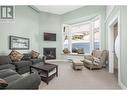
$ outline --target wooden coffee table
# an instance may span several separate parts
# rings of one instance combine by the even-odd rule
[[[38,71],[38,73],[40,76],[42,80],[43,81],[47,83],[48,85],[49,82],[55,75],[58,76],[58,66],[54,64],[46,63],[44,63],[40,62],[40,63],[33,65],[30,66],[30,73],[32,73],[32,68]]]

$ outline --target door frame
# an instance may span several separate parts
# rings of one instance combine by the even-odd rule
[[[121,70],[120,69],[121,55],[120,57],[121,51],[121,46],[120,48],[121,44],[121,40],[120,27],[120,10],[108,24],[108,43],[109,57],[109,73],[114,73],[114,57],[112,51],[113,53],[113,44],[112,46],[113,42],[113,32],[112,27],[117,21],[118,23],[118,29],[119,43],[119,48],[118,61],[118,80],[119,84],[121,81],[121,79],[120,75],[121,77],[120,72]]]

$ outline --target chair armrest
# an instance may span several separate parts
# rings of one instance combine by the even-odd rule
[[[7,89],[38,89],[39,85],[41,81],[41,80],[40,76],[36,73],[33,73],[25,77],[23,77],[21,78],[16,80],[16,81],[11,82],[7,87]]]
[[[94,61],[94,60],[93,56],[89,55],[85,56],[84,55],[84,59],[91,60],[89,61]]]

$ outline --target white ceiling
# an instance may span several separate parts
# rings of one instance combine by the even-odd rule
[[[33,6],[40,11],[48,12],[51,13],[60,15],[71,11],[77,9],[81,7],[84,7],[82,6]]]

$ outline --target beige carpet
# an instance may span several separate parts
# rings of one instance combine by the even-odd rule
[[[58,66],[58,71],[59,69],[58,76],[59,77],[54,77],[49,83],[48,85],[42,81],[40,86],[39,89],[43,89],[47,90],[45,89],[54,90],[70,90],[79,89],[77,90],[83,89],[81,90],[89,89],[93,89],[97,90],[104,89],[109,90],[116,89],[120,89],[120,87],[118,85],[117,80],[113,74],[108,73],[108,70],[104,69],[100,70],[90,70],[84,67],[82,71],[74,71],[72,68],[72,64],[68,62],[60,61],[53,61],[50,63],[57,64]]]

